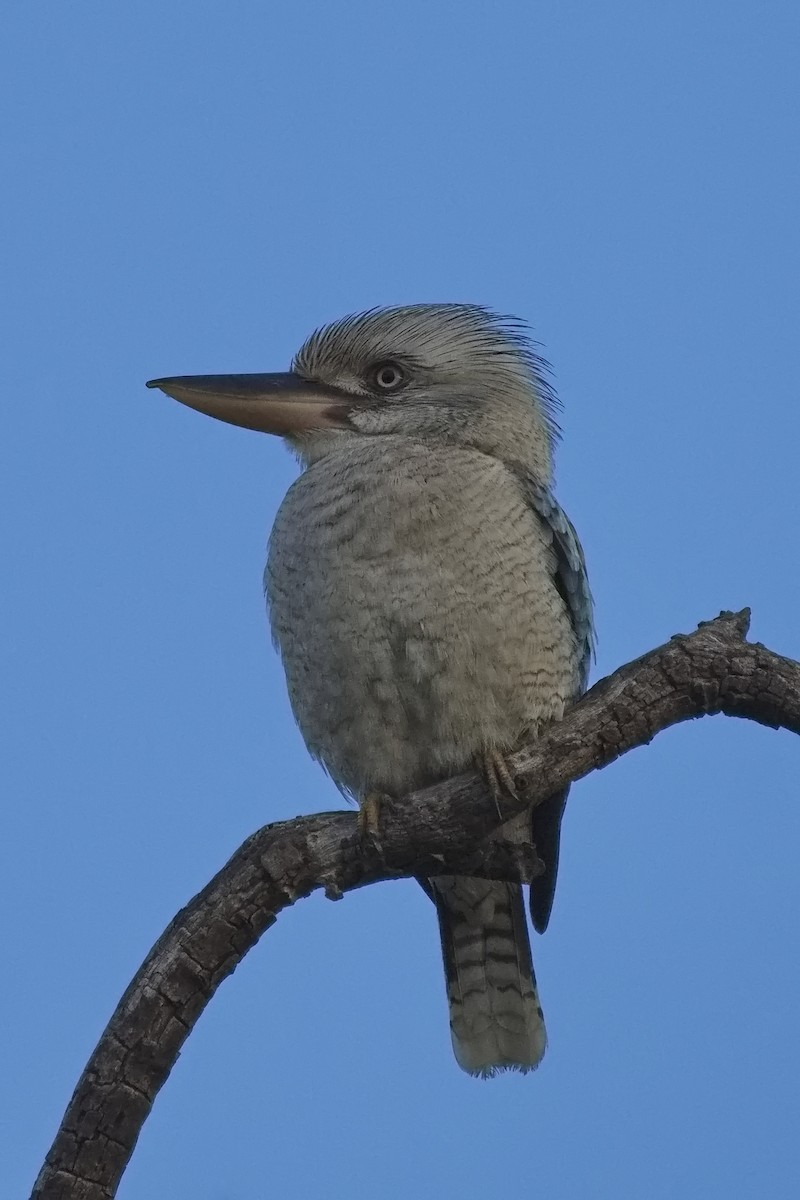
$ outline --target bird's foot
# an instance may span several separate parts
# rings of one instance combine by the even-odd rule
[[[362,840],[369,841],[380,850],[380,816],[382,804],[385,798],[383,793],[376,791],[369,791],[359,803],[359,809],[357,819],[358,830]]]
[[[482,776],[495,802],[498,814],[503,819],[505,815],[502,808],[502,801],[504,797],[509,797],[516,801],[520,801],[514,778],[502,753],[498,750],[493,748],[480,751],[474,757],[474,764],[476,769]]]

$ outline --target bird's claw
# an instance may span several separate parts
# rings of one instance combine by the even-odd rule
[[[382,803],[384,798],[382,793],[373,791],[368,793],[359,803],[359,809],[357,819],[358,830],[362,840],[369,841],[379,848],[380,844],[379,832],[380,828],[380,816]]]
[[[520,798],[516,786],[514,778],[502,753],[496,749],[484,749],[474,756],[475,768],[482,776],[495,802],[498,814],[503,819],[504,815],[501,802],[504,796],[509,797],[518,802]]]

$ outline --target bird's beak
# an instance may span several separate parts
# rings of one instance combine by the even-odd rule
[[[281,373],[169,377],[148,381],[146,387],[159,389],[189,407],[223,421],[251,429],[286,436],[305,431],[347,426],[347,413],[353,406],[354,398],[347,393],[289,372]]]

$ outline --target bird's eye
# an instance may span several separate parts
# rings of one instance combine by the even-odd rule
[[[378,365],[372,372],[372,380],[375,386],[382,391],[390,391],[398,389],[406,380],[405,372],[399,365],[393,362],[386,362]]]

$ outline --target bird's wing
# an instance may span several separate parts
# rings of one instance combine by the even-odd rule
[[[526,474],[523,481],[526,499],[542,521],[544,528],[550,533],[556,560],[554,583],[567,608],[577,643],[579,659],[580,684],[576,694],[581,694],[585,689],[591,660],[595,646],[593,614],[593,600],[589,585],[583,550],[573,525],[550,491],[535,482]]]
[[[564,511],[548,489],[542,487],[526,474],[522,480],[526,498],[551,536],[555,556],[554,585],[566,605],[575,637],[578,656],[578,678],[575,699],[585,690],[595,643],[592,599],[583,551],[575,529]],[[546,867],[545,872],[533,880],[530,886],[530,909],[534,928],[542,934],[546,929],[552,908],[557,876],[561,822],[569,788],[565,789],[538,805],[532,812],[532,835],[539,855]]]

